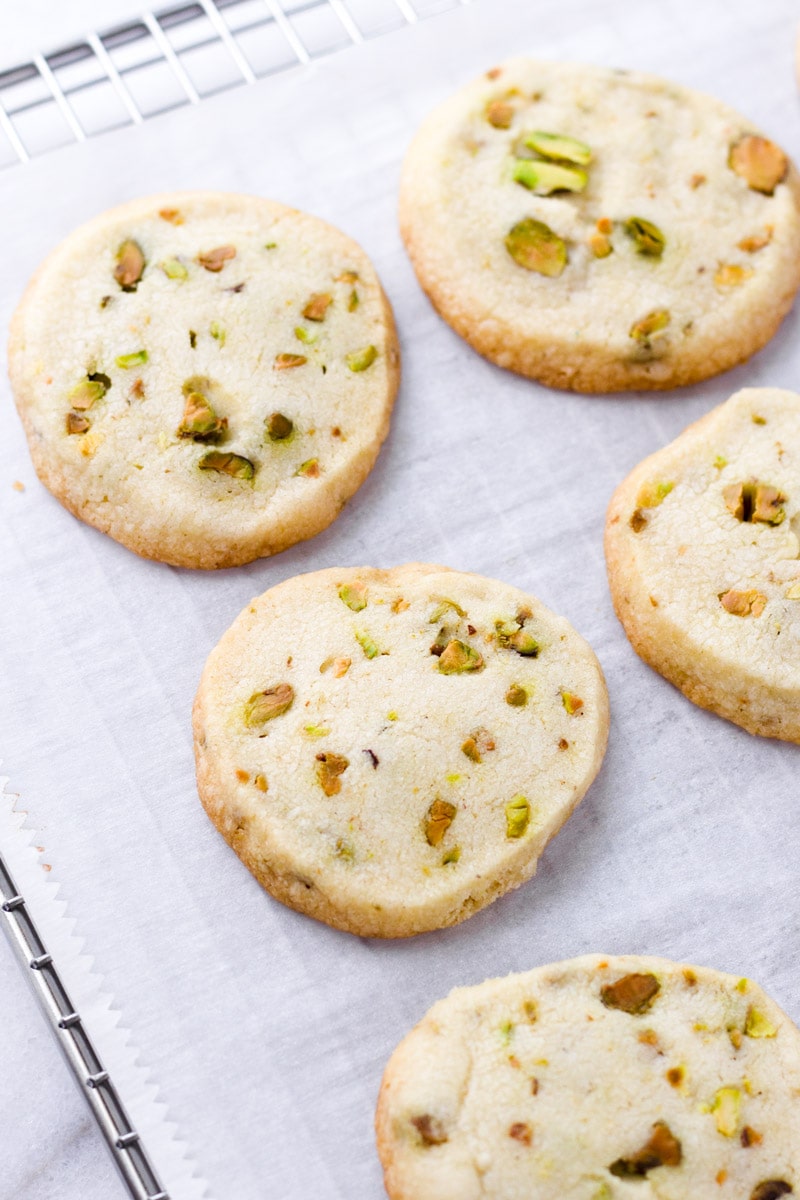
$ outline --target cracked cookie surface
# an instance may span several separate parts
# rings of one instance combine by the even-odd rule
[[[438,107],[424,122],[406,157],[401,184],[400,219],[402,233],[420,282],[441,314],[475,349],[499,365],[554,386],[589,392],[670,387],[703,379],[748,358],[771,338],[800,285],[800,181],[783,151],[742,116],[713,98],[641,73],[516,58],[480,76]]]
[[[209,657],[195,702],[194,727],[199,794],[211,820],[254,875],[278,900],[330,924],[366,936],[401,937],[459,922],[532,875],[542,851],[584,795],[600,767],[608,732],[607,691],[591,647],[566,622],[525,593],[503,583],[438,567],[415,564],[391,569],[330,569],[289,579],[255,600],[245,609]]]
[[[9,375],[36,469],[43,482],[71,512],[140,554],[177,565],[208,568],[236,565],[277,552],[326,528],[369,473],[386,434],[399,376],[399,354],[391,311],[371,263],[358,246],[333,226],[269,200],[227,193],[189,192],[146,197],[106,212],[71,234],[38,269],[13,319],[9,349]]]
[[[687,429],[673,442],[643,461],[616,490],[609,507],[605,539],[609,583],[616,612],[637,654],[696,702],[754,733],[800,743],[800,395],[782,389],[743,389]]]
[[[800,1113],[800,1033],[775,1003],[752,981],[652,957],[591,955],[457,990],[433,1006],[393,1053],[385,1072],[376,1115],[377,1141],[390,1200],[564,1200],[655,1200],[771,1200],[800,1191]]]

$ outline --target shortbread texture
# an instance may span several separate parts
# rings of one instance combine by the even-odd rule
[[[195,703],[194,729],[199,795],[212,821],[260,883],[281,902],[342,929],[367,936],[402,937],[458,922],[533,875],[540,853],[580,801],[599,769],[608,736],[606,687],[594,653],[568,623],[516,588],[485,578],[414,563],[393,569],[332,569],[288,579],[248,605],[208,658]]]
[[[658,1200],[772,1200],[800,1191],[800,1032],[767,995],[749,980],[651,957],[591,955],[454,991],[431,1009],[394,1052],[385,1071],[376,1118],[378,1146],[390,1200]]]
[[[445,320],[480,353],[499,365],[553,386],[584,392],[668,388],[704,379],[748,358],[772,337],[800,285],[800,181],[782,150],[742,116],[713,98],[641,73],[515,58],[477,78],[435,109],[420,128],[404,163],[400,204],[400,227],[420,282]]]
[[[616,612],[636,652],[696,703],[758,734],[800,743],[800,395],[779,389],[744,389],[683,432],[674,442],[643,461],[616,490],[608,511],[605,540],[609,582]]]
[[[209,568],[235,565],[276,552],[327,527],[367,475],[386,435],[399,375],[399,354],[391,311],[374,270],[363,251],[340,231],[313,217],[261,198],[224,193],[196,192],[145,197],[105,213],[72,233],[35,274],[13,320],[8,354],[12,387],[39,477],[70,511],[140,554],[176,565]]]

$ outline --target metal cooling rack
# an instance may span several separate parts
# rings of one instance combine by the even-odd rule
[[[181,106],[198,103],[219,92],[257,80],[471,2],[467,0],[196,0],[145,14],[103,32],[92,32],[71,44],[0,72],[0,170],[20,165],[51,150],[132,124],[137,124]],[[0,908],[4,930],[109,1149],[123,1181],[134,1200],[170,1200],[167,1193],[68,992],[0,852]]]

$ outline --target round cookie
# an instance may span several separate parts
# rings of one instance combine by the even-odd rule
[[[396,1049],[386,1068],[376,1116],[378,1147],[390,1200],[634,1200],[642,1198],[665,1200],[774,1200],[800,1191],[800,1032],[758,985],[716,971],[649,957],[590,955],[455,991],[436,1004]]]
[[[195,701],[194,730],[199,794],[211,820],[262,885],[283,903],[344,930],[367,936],[401,937],[457,923],[532,875],[542,851],[580,801],[599,769],[607,741],[608,705],[602,672],[591,649],[566,621],[517,589],[493,580],[416,563],[393,569],[330,569],[292,578],[252,601],[209,656]]]
[[[608,511],[605,542],[609,581],[615,609],[637,654],[696,702],[754,733],[800,743],[800,395],[777,389],[744,389],[684,431],[673,443],[641,462],[615,492]]]
[[[479,77],[441,104],[424,122],[406,157],[401,184],[399,224],[420,282],[445,320],[477,350],[495,363],[553,386],[585,392],[673,387],[706,378],[748,358],[772,337],[800,285],[800,177],[777,145],[761,136],[749,121],[715,99],[647,75],[580,64],[562,64],[515,58]]]
[[[13,319],[8,353],[12,387],[40,479],[71,512],[142,555],[184,567],[223,568],[273,554],[326,528],[368,475],[385,437],[399,378],[399,353],[391,310],[370,261],[354,242],[321,220],[257,197],[211,192],[190,192],[142,198],[102,214],[70,235],[38,269]]]

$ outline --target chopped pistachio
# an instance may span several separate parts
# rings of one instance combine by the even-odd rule
[[[358,292],[353,288],[348,299],[347,308],[348,312],[354,312],[358,307],[360,302]]]
[[[597,258],[604,258],[608,256],[612,253],[613,247],[609,238],[606,234],[595,232],[590,235],[588,239],[588,245],[593,255]]]
[[[665,248],[666,240],[660,229],[651,222],[641,217],[632,216],[624,222],[623,228],[628,235],[635,242],[638,253],[650,257],[661,257]]]
[[[518,684],[512,684],[506,693],[505,698],[507,704],[514,707],[522,707],[527,704],[528,694],[525,688]]]
[[[637,505],[641,508],[651,508],[658,507],[675,486],[673,482],[667,482],[660,481],[644,484],[640,489],[637,498]]]
[[[338,596],[346,606],[355,612],[362,611],[367,605],[367,589],[365,584],[361,580],[356,580],[351,584],[343,584],[338,591]]]
[[[717,1091],[710,1111],[714,1114],[717,1129],[723,1136],[730,1137],[734,1136],[738,1127],[741,1104],[741,1090],[734,1087],[723,1087]]]
[[[373,345],[369,345],[363,349],[346,355],[346,359],[347,365],[352,372],[356,373],[364,371],[370,367],[377,357],[377,348]]]
[[[561,275],[568,261],[567,248],[566,243],[544,223],[533,218],[526,218],[513,226],[505,238],[506,249],[515,262],[525,269],[550,277],[557,277]]]
[[[138,283],[141,279],[146,263],[143,251],[136,241],[129,239],[120,244],[116,257],[116,265],[113,273],[115,279],[123,291],[135,291]]]
[[[158,211],[158,215],[164,220],[176,226],[183,224],[184,219],[180,211],[174,208],[165,208]]]
[[[271,250],[277,248],[277,243],[273,241],[265,244],[264,247],[267,250]]]
[[[200,253],[197,258],[198,263],[208,271],[214,273],[220,272],[224,267],[226,262],[232,260],[236,255],[236,248],[230,245],[224,245],[206,252]]]
[[[277,355],[274,361],[274,369],[279,370],[290,369],[302,366],[308,361],[305,356],[288,353],[282,353]]]
[[[519,627],[514,623],[497,621],[495,625],[498,644],[503,647],[511,649],[522,656],[531,657],[538,657],[542,647],[529,632]]]
[[[359,277],[358,273],[352,270],[346,270],[336,277],[336,282],[354,283],[358,281]]]
[[[722,470],[728,464],[728,460],[722,455],[716,455],[713,463],[714,467],[718,470]]]
[[[509,1128],[508,1133],[511,1138],[526,1146],[530,1146],[532,1141],[532,1131],[530,1125],[524,1122],[515,1122]]]
[[[762,593],[756,590],[739,591],[731,589],[719,596],[720,601],[724,609],[731,614],[741,617],[753,616],[759,618],[767,604],[767,597]]]
[[[749,188],[767,195],[772,195],[777,185],[785,179],[788,171],[788,159],[782,150],[772,141],[756,135],[745,135],[731,146],[728,161],[728,165],[734,172],[745,180]]]
[[[529,826],[531,811],[529,801],[522,795],[517,795],[505,806],[506,828],[506,837],[512,839],[516,839],[523,836]]]
[[[438,671],[444,674],[452,674],[479,671],[484,667],[484,661],[482,655],[472,647],[458,639],[451,639],[438,658]]]
[[[772,226],[767,226],[764,233],[749,236],[742,239],[737,244],[738,248],[748,253],[755,253],[764,248],[770,243],[772,236],[773,230]]]
[[[759,1133],[749,1125],[745,1125],[741,1131],[740,1140],[740,1144],[745,1148],[755,1145],[761,1144],[763,1140],[763,1135]]]
[[[317,458],[311,458],[303,462],[296,470],[295,475],[314,478],[318,477],[321,473],[321,469]]]
[[[782,506],[788,498],[775,487],[754,481],[749,481],[730,485],[723,489],[723,497],[727,508],[735,518],[744,522],[763,523],[775,526],[781,524],[785,518],[785,510]]]
[[[116,366],[121,369],[130,369],[134,367],[147,364],[149,356],[146,349],[142,349],[137,351],[116,357]]]
[[[377,657],[380,653],[379,647],[372,639],[368,633],[356,631],[355,636],[356,640],[361,647],[365,656],[369,659]]]
[[[671,321],[671,314],[666,310],[654,310],[633,324],[629,331],[629,336],[639,343],[644,349],[650,349],[654,341],[664,336],[665,332]]]
[[[290,437],[294,429],[293,421],[280,412],[273,412],[266,421],[266,427],[269,438],[273,441],[283,441]]]
[[[75,412],[68,412],[66,419],[66,430],[67,434],[82,434],[88,431],[90,427],[90,421],[85,417]]]
[[[417,1131],[423,1144],[427,1146],[439,1145],[447,1142],[448,1138],[442,1122],[428,1113],[411,1119],[411,1123]]]
[[[107,380],[107,376],[97,377],[88,376],[69,391],[67,397],[74,409],[81,412],[87,411],[92,408],[95,403],[103,398],[110,385],[110,381],[104,384],[103,380]]]
[[[189,330],[189,336],[190,346],[192,349],[196,349],[197,339],[197,333],[193,330]]]
[[[785,594],[787,599],[794,600],[800,599],[800,582],[791,585]]]
[[[714,285],[721,290],[727,290],[739,286],[754,274],[753,270],[734,264],[722,264],[714,274]]]
[[[637,1015],[649,1009],[660,990],[661,985],[654,975],[643,973],[630,973],[618,979],[615,983],[603,986],[600,993],[600,999],[605,1007],[620,1010],[632,1015]]]
[[[246,704],[244,718],[246,725],[251,728],[262,726],[269,720],[284,714],[291,708],[295,695],[293,687],[287,683],[281,683],[259,692],[254,693]]]
[[[333,303],[333,297],[327,293],[318,293],[311,296],[302,310],[302,314],[304,318],[316,322],[320,322],[324,321],[328,308]]]
[[[516,159],[513,169],[513,179],[538,195],[546,196],[559,191],[578,192],[584,190],[588,181],[587,173],[576,167],[568,167],[560,164],[530,159]]]
[[[341,859],[346,862],[351,863],[355,861],[355,848],[351,842],[341,837],[337,839],[334,852],[336,857]]]
[[[493,99],[487,103],[485,111],[486,119],[494,128],[505,129],[509,128],[512,122],[514,114],[514,106],[502,99]]]
[[[179,259],[174,257],[163,260],[159,265],[168,278],[175,280],[184,280],[188,278],[188,269]]]
[[[476,741],[474,737],[471,736],[464,741],[461,747],[463,753],[472,761],[478,763],[482,763],[482,757]]]
[[[578,164],[582,166],[588,165],[592,157],[591,148],[586,144],[568,136],[539,131],[535,131],[524,136],[523,142],[525,146],[546,158],[561,161]]]
[[[752,422],[757,425],[767,425],[767,420],[763,416],[753,413],[751,417]]]
[[[567,713],[571,716],[577,714],[583,708],[584,704],[583,700],[579,697],[567,691],[562,691],[561,694],[563,706]]]
[[[447,831],[455,818],[457,811],[455,806],[449,802],[436,798],[431,805],[424,820],[424,830],[426,839],[430,845],[436,847],[440,845]]]
[[[307,736],[313,738],[321,738],[329,735],[330,731],[328,727],[311,724],[304,726],[304,731]]]
[[[445,852],[441,860],[441,865],[444,866],[455,864],[460,860],[461,854],[461,850],[460,846],[456,845]]]
[[[464,618],[468,617],[466,612],[457,602],[445,597],[431,597],[431,599],[440,601],[430,618],[428,624],[436,624],[450,611],[455,612],[459,617]]]
[[[347,657],[339,657],[334,660],[332,672],[335,678],[342,678],[347,672],[351,664],[351,659]]]
[[[318,339],[318,334],[312,333],[303,326],[297,326],[294,330],[295,337],[304,344],[313,345]]]
[[[191,392],[186,398],[184,414],[177,431],[179,437],[192,439],[200,442],[216,440],[227,427],[227,419],[218,417],[207,398],[198,392]]]
[[[681,1065],[670,1068],[666,1071],[665,1076],[670,1085],[675,1088],[680,1088],[684,1081],[685,1077],[685,1068]]]
[[[682,1149],[680,1141],[674,1136],[664,1121],[654,1123],[652,1136],[639,1150],[629,1157],[621,1158],[612,1163],[608,1168],[611,1174],[619,1178],[631,1178],[644,1177],[652,1169],[663,1166],[679,1166],[682,1160]]]
[[[772,1038],[777,1035],[777,1028],[764,1013],[751,1005],[747,1012],[744,1029],[745,1035],[753,1039]]]
[[[340,792],[341,788],[340,776],[345,772],[349,765],[349,761],[346,757],[330,752],[323,752],[316,755],[316,774],[318,782],[327,796],[331,796]]]
[[[210,331],[211,337],[219,342],[220,346],[224,346],[227,334],[225,329],[218,322],[214,321],[210,325]]]
[[[648,522],[647,518],[640,508],[636,508],[629,519],[629,524],[634,533],[639,533],[647,526]]]
[[[793,1193],[793,1188],[790,1184],[783,1180],[770,1180],[759,1183],[751,1193],[750,1200],[779,1200],[780,1197]]]
[[[245,457],[229,452],[209,451],[201,459],[198,465],[201,470],[219,472],[235,478],[248,480],[252,479],[255,473],[255,465]]]

